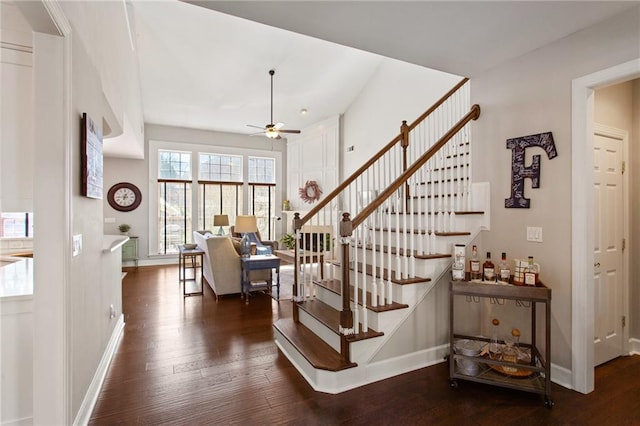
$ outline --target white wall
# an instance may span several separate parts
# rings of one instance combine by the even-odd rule
[[[533,255],[541,265],[541,280],[553,289],[552,312],[552,363],[571,369],[571,110],[571,84],[573,79],[640,57],[639,21],[640,7],[629,12],[589,28],[481,74],[472,81],[472,103],[478,103],[482,109],[481,118],[473,124],[473,181],[489,181],[491,185],[491,231],[484,234],[480,251],[505,252],[518,256]],[[505,139],[549,131],[553,133],[559,157],[549,161],[541,150],[529,149],[533,153],[542,155],[541,188],[532,190],[528,181],[525,193],[531,200],[531,209],[504,209],[504,199],[510,195],[511,152],[505,148]],[[539,226],[543,228],[544,243],[527,242],[525,236],[526,226]]]
[[[382,147],[399,134],[402,121],[412,122],[462,79],[461,77],[390,59],[384,59],[361,93],[343,115],[343,134],[340,155],[342,159],[342,177],[346,178]],[[351,146],[355,147],[353,151],[347,152],[346,148]]]
[[[104,155],[142,159],[144,155],[144,124],[137,57],[131,42],[129,24],[134,22],[130,6],[125,10],[125,2],[101,2],[73,1],[61,3],[65,14],[72,23],[76,35],[83,40],[91,61],[99,72],[99,80],[102,93],[101,98],[105,105],[105,113],[103,117],[117,136],[125,132],[118,140],[104,139]],[[131,36],[135,43],[135,30],[132,26]]]
[[[300,135],[296,135],[290,138],[287,143],[287,185],[286,196],[290,201],[291,211],[309,211],[316,205],[304,203],[299,195],[299,190],[309,180],[316,181],[323,193],[320,199],[322,199],[340,184],[339,165],[340,116],[335,116],[305,128]],[[292,215],[287,214],[287,231],[292,232]]]

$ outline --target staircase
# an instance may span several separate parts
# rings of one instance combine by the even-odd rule
[[[437,284],[448,281],[453,243],[467,244],[484,228],[488,228],[487,210],[489,192],[486,184],[471,184],[469,122],[478,118],[481,111],[477,105],[470,106],[468,80],[464,79],[411,124],[403,123],[397,136],[302,218],[297,213],[292,223],[296,233],[296,249],[293,297],[293,317],[278,320],[274,325],[276,344],[316,391],[337,393],[442,361],[448,347],[447,286]],[[321,255],[325,262],[309,263]]]

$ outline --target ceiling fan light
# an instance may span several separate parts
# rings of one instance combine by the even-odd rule
[[[266,136],[269,138],[274,139],[278,137],[279,133],[276,129],[272,128],[268,128],[265,132]]]

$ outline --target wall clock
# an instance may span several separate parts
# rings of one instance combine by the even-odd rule
[[[138,187],[131,183],[122,182],[114,185],[108,190],[107,199],[110,206],[116,210],[124,212],[132,211],[138,207],[142,200],[141,192]]]

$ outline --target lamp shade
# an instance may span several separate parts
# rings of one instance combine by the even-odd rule
[[[235,232],[240,233],[249,233],[258,231],[257,225],[257,221],[256,217],[251,215],[247,215],[243,216],[237,216],[236,221],[235,228]]]
[[[224,214],[220,215],[215,215],[214,217],[214,221],[213,225],[216,226],[229,226],[229,220],[228,215]]]

